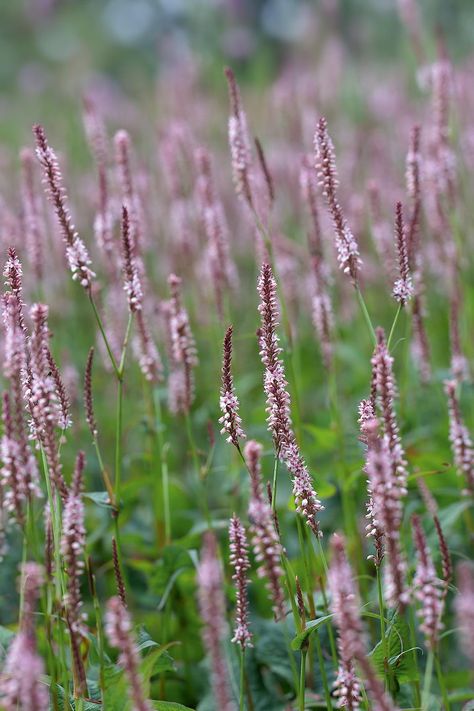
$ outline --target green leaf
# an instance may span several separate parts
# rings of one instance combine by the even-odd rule
[[[15,636],[15,633],[7,628],[0,625],[0,660],[3,660],[5,658],[7,650],[12,640]]]
[[[83,498],[89,499],[90,500],[100,507],[109,509],[111,508],[109,496],[106,491],[100,491],[98,492],[87,492],[83,494]]]
[[[412,652],[419,648],[410,648],[410,640],[409,627],[403,618],[396,616],[390,621],[385,638],[387,647],[388,663],[391,671],[398,684],[406,682],[413,681],[418,679],[417,669],[413,662],[413,657]],[[385,673],[383,644],[381,640],[372,651],[370,655],[373,663],[379,675],[383,677]]]
[[[291,647],[293,650],[297,650],[301,649],[303,645],[311,634],[321,626],[330,620],[333,616],[333,614],[330,614],[311,621],[307,623],[305,630],[295,636],[291,642]]]
[[[152,701],[153,710],[154,709],[157,711],[195,711],[189,707],[187,707],[178,703],[165,701]]]

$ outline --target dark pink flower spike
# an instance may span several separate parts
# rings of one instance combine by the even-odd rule
[[[204,536],[202,551],[197,573],[199,609],[203,623],[202,635],[205,648],[210,661],[211,685],[216,705],[219,711],[235,711],[235,706],[231,700],[229,673],[223,651],[223,642],[227,634],[227,627],[225,615],[225,601],[222,584],[222,576],[221,569],[217,554],[217,542],[213,533],[209,531]]]
[[[328,579],[331,596],[331,607],[338,632],[338,643],[340,658],[340,665],[336,685],[338,698],[346,702],[346,707],[357,709],[360,699],[360,683],[355,673],[354,664],[359,667],[364,677],[366,689],[373,709],[380,711],[395,711],[395,707],[384,690],[383,684],[375,672],[367,654],[364,629],[360,618],[360,603],[357,589],[354,583],[353,572],[347,558],[345,550],[345,542],[342,536],[334,534],[331,540],[332,558],[329,568],[329,575]]]
[[[48,197],[54,208],[62,236],[66,246],[66,254],[73,278],[78,281],[85,289],[90,290],[95,274],[90,268],[91,261],[85,245],[79,236],[73,224],[67,203],[67,197],[58,161],[55,153],[48,143],[43,127],[39,125],[34,125],[33,130],[36,140],[36,153],[43,170],[43,181]]]
[[[318,123],[314,138],[314,146],[315,150],[317,175],[332,219],[336,236],[336,247],[340,268],[351,277],[352,281],[356,284],[358,280],[358,273],[361,263],[358,244],[349,226],[338,201],[337,192],[339,183],[336,168],[334,147],[327,130],[327,123],[325,118],[321,117]]]
[[[239,439],[245,439],[246,435],[241,426],[241,419],[239,415],[239,402],[235,392],[231,367],[232,363],[232,340],[233,328],[231,324],[227,330],[225,335],[223,347],[222,382],[220,396],[220,408],[223,416],[218,421],[222,425],[221,434],[226,434],[228,442],[239,448]]]
[[[132,626],[132,621],[129,613],[118,596],[108,600],[105,618],[105,631],[109,644],[120,651],[118,662],[124,670],[128,683],[128,694],[133,707],[134,711],[151,711],[152,707],[150,702],[145,697],[143,683],[139,671],[140,658],[136,643],[133,637]]]
[[[414,290],[409,268],[406,231],[403,216],[403,210],[402,203],[398,202],[396,206],[395,231],[398,262],[399,273],[399,277],[394,285],[393,291],[393,295],[396,301],[403,307],[413,296]]]
[[[248,546],[245,529],[238,517],[234,514],[230,521],[229,529],[230,563],[233,570],[233,574],[232,578],[234,582],[236,593],[236,602],[234,636],[233,635],[232,642],[239,644],[242,648],[252,646],[252,636],[249,629],[248,614],[248,603],[247,590],[248,582],[247,572],[251,566],[248,557]]]
[[[417,556],[417,564],[413,583],[414,595],[420,604],[420,608],[417,613],[421,623],[420,628],[424,634],[427,647],[432,650],[436,648],[443,625],[441,621],[444,605],[444,582],[437,577],[436,571],[421,524],[419,516],[412,516],[413,535]]]

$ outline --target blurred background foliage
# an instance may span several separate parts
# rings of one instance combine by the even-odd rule
[[[328,26],[344,42],[348,63],[361,65],[375,54],[384,64],[402,55],[407,39],[399,22],[396,0],[220,0],[0,0],[0,140],[23,138],[36,114],[63,114],[71,108],[77,111],[78,97],[92,85],[112,93],[124,92],[133,99],[150,91],[156,76],[179,62],[199,58],[202,81],[223,92],[222,65],[229,62],[237,68],[240,80],[260,85],[275,76],[288,55],[317,55],[319,38]],[[441,31],[454,60],[464,55],[472,45],[474,37],[474,3],[470,0],[421,0],[420,5],[429,37]],[[62,98],[60,112],[57,105],[59,94]]]

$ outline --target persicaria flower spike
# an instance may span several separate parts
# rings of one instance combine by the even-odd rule
[[[457,619],[460,631],[462,645],[465,652],[473,665],[474,663],[474,569],[471,563],[466,561],[457,565],[456,573],[458,592],[455,601],[455,606]]]
[[[393,369],[393,358],[389,353],[385,339],[385,334],[382,328],[376,328],[377,344],[371,361],[375,378],[376,400],[383,425],[384,435],[390,456],[393,473],[398,480],[402,493],[406,493],[406,481],[408,476],[406,459],[399,432],[399,428],[394,407],[394,401],[397,394]]]
[[[238,644],[243,648],[252,645],[251,641],[252,637],[249,629],[248,616],[248,604],[247,589],[248,583],[247,572],[250,567],[248,556],[248,547],[245,530],[239,518],[234,514],[230,521],[229,530],[230,562],[233,572],[232,580],[233,579],[236,591],[236,605],[234,635],[231,641]]]
[[[459,474],[465,477],[468,492],[474,496],[474,449],[469,432],[462,419],[457,391],[457,382],[454,380],[449,380],[445,382],[445,390],[448,401],[449,425],[449,437],[455,465]]]
[[[168,278],[171,296],[169,304],[168,321],[172,359],[182,370],[184,385],[184,402],[182,403],[183,411],[189,411],[194,398],[194,381],[193,370],[198,364],[198,360],[194,337],[191,330],[188,313],[182,302],[181,289],[181,279],[172,273]]]
[[[145,697],[142,680],[139,671],[139,655],[132,631],[132,622],[129,613],[122,603],[119,597],[113,597],[108,601],[105,619],[105,632],[110,644],[121,652],[118,661],[124,670],[129,686],[129,695],[134,711],[152,711],[152,706]]]
[[[80,590],[80,578],[85,566],[83,558],[86,540],[86,533],[84,523],[84,506],[81,498],[82,482],[82,475],[85,463],[84,452],[78,452],[72,485],[65,504],[63,515],[63,528],[61,540],[61,553],[64,559],[68,577],[65,601],[68,619],[72,633],[79,635],[85,634],[85,626],[82,611],[82,602]]]
[[[251,495],[248,512],[249,518],[251,523],[252,541],[255,556],[259,566],[257,570],[259,577],[267,579],[267,587],[273,610],[276,620],[282,619],[285,615],[284,604],[284,596],[281,584],[281,577],[283,573],[280,562],[282,551],[281,545],[275,527],[271,506],[264,498],[260,464],[260,460],[262,448],[258,442],[251,440],[245,445],[244,455],[251,478]]]
[[[258,333],[261,359],[264,366],[264,390],[267,398],[268,428],[272,433],[277,456],[284,461],[292,477],[293,489],[296,509],[314,533],[319,536],[320,532],[317,515],[323,508],[313,487],[312,480],[297,444],[292,427],[290,409],[291,403],[286,380],[277,331],[279,320],[279,312],[276,291],[276,284],[270,264],[263,264],[258,283],[258,290],[260,297],[259,311],[261,316],[261,326]]]
[[[316,159],[316,166],[318,177],[333,223],[336,236],[336,246],[339,264],[342,270],[349,275],[355,284],[358,280],[358,271],[361,264],[358,245],[356,240],[349,226],[338,201],[337,192],[339,184],[336,167],[334,146],[327,130],[327,123],[325,118],[321,117],[318,123],[314,138],[314,144]]]
[[[43,579],[41,567],[34,563],[28,562],[22,566],[21,584],[24,598],[23,615],[20,629],[10,646],[0,676],[0,706],[6,711],[46,711],[49,707],[49,697],[47,686],[43,683],[42,678],[45,672],[43,660],[39,655],[36,648],[36,638],[34,626],[34,613],[39,592]]]
[[[239,402],[235,392],[231,367],[232,363],[232,342],[233,328],[231,324],[227,330],[225,335],[223,349],[222,380],[220,396],[220,408],[223,416],[218,421],[222,425],[221,434],[227,434],[227,441],[239,449],[239,439],[244,439],[246,436],[241,425],[241,419],[239,415]]]
[[[243,109],[239,89],[233,71],[227,66],[224,71],[228,84],[230,102],[231,106],[231,114],[229,118],[228,133],[234,185],[237,195],[245,201],[251,208],[253,207],[251,163],[250,142],[248,132],[246,115]]]
[[[36,153],[43,170],[43,180],[48,197],[54,208],[63,239],[66,245],[66,254],[74,280],[78,280],[83,287],[89,290],[95,274],[90,268],[91,261],[85,245],[79,236],[74,226],[67,204],[67,198],[58,161],[55,153],[48,143],[43,127],[36,124],[33,129],[36,139]]]
[[[143,293],[140,278],[134,253],[134,245],[130,230],[130,224],[129,213],[126,207],[122,205],[122,253],[123,265],[122,267],[124,279],[124,289],[127,295],[129,308],[132,313],[141,310],[142,306]]]
[[[412,521],[414,541],[417,555],[417,563],[415,575],[413,582],[414,595],[421,605],[417,613],[421,622],[420,627],[425,636],[426,645],[431,651],[435,649],[439,638],[439,634],[443,627],[441,620],[443,611],[443,582],[437,577],[435,568],[421,524],[419,516],[413,516]]]
[[[369,445],[365,468],[370,484],[371,507],[370,511],[376,534],[383,534],[388,556],[386,575],[387,597],[391,605],[403,607],[408,603],[408,598],[405,584],[406,564],[400,548],[400,529],[403,515],[401,499],[402,492],[393,470],[391,457],[387,442],[384,437],[379,437],[375,434],[369,437]]]
[[[221,570],[217,555],[217,543],[213,533],[207,532],[204,537],[200,561],[197,573],[199,609],[203,625],[202,635],[205,648],[210,660],[211,684],[217,708],[221,711],[235,711],[235,707],[231,700],[228,672],[222,645],[227,632],[227,627],[225,617],[225,601],[222,586],[222,577]]]
[[[367,692],[374,709],[378,711],[394,711],[395,707],[384,691],[383,685],[372,666],[367,654],[365,642],[365,637],[359,613],[360,605],[356,588],[353,579],[353,572],[348,562],[345,550],[345,542],[342,536],[335,534],[331,540],[332,556],[328,579],[331,596],[330,606],[333,613],[338,633],[338,643],[340,658],[340,665],[336,685],[340,707],[347,708],[358,709],[360,702],[360,685],[354,670],[354,662],[359,666],[365,678]]]
[[[403,306],[410,300],[414,292],[413,285],[409,269],[406,232],[403,217],[403,212],[402,203],[398,202],[396,206],[396,214],[395,229],[396,241],[399,269],[399,279],[394,283],[393,294],[394,298]]]

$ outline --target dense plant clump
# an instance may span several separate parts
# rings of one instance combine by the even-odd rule
[[[473,700],[474,626],[474,469],[471,363],[474,353],[468,325],[473,313],[472,202],[474,155],[472,60],[454,67],[442,42],[431,57],[409,3],[399,3],[418,68],[361,77],[364,110],[352,118],[336,54],[344,49],[335,35],[322,44],[318,67],[289,63],[263,95],[241,90],[232,68],[225,67],[219,97],[210,96],[185,64],[159,79],[156,130],[149,115],[131,111],[126,128],[117,124],[117,112],[93,92],[83,99],[83,121],[89,168],[80,173],[48,125],[34,124],[31,144],[19,150],[18,181],[1,187],[0,246],[3,251],[2,428],[0,444],[0,546],[3,575],[0,638],[0,708],[9,711],[197,709],[203,711],[314,709],[454,710]],[[172,99],[179,84],[179,105]]]

